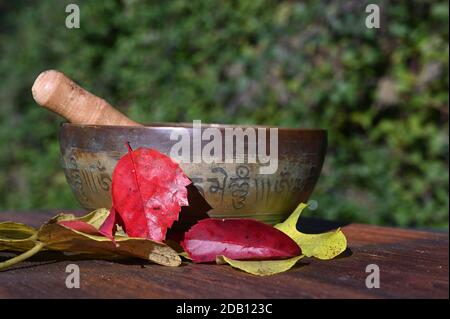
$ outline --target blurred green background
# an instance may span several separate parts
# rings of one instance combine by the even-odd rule
[[[188,121],[195,119],[210,122],[325,128],[329,130],[329,148],[322,175],[313,195],[319,204],[318,216],[347,221],[424,228],[447,228],[449,209],[449,109],[448,105],[449,71],[449,1],[256,1],[85,1],[18,1],[0,0],[0,210],[17,210],[79,207],[71,193],[59,164],[58,129],[62,119],[36,106],[29,90],[39,72],[49,68],[59,69],[139,122]],[[381,29],[366,29],[364,22],[367,15],[364,9],[369,2],[381,6]],[[67,29],[65,8],[68,3],[78,3],[81,11],[80,29]]]

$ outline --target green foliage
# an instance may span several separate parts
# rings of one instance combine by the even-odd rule
[[[381,29],[368,29],[364,26],[366,1],[215,1],[79,1],[81,12],[81,29],[65,29],[65,6],[73,1],[22,1],[0,1],[0,73],[2,80],[0,87],[0,209],[77,208],[60,167],[57,135],[59,118],[37,107],[29,94],[32,82],[40,71],[50,68],[59,69],[75,79],[88,89],[119,107],[131,117],[141,122],[190,121],[260,124],[296,127],[318,127],[329,129],[329,149],[321,178],[314,193],[314,199],[319,201],[319,216],[359,222],[419,227],[448,227],[449,186],[448,91],[449,82],[448,1],[376,1],[381,7]]]

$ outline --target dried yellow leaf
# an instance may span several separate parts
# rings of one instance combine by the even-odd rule
[[[273,260],[251,261],[243,261],[235,260],[228,258],[224,256],[218,256],[216,262],[219,264],[227,263],[233,267],[255,275],[262,276],[273,275],[279,273],[284,272],[290,269],[304,256],[300,255],[289,259],[279,260]]]
[[[9,250],[23,252],[22,254],[4,262],[0,262],[0,270],[11,266],[30,257],[41,250],[50,250],[63,251],[67,253],[86,254],[94,257],[110,259],[114,259],[122,257],[134,257],[144,259],[159,264],[167,266],[179,266],[181,263],[181,259],[177,252],[166,244],[143,238],[136,238],[118,235],[114,237],[116,245],[108,238],[103,236],[84,233],[61,224],[62,221],[81,221],[89,224],[96,229],[100,227],[108,215],[109,211],[105,209],[99,209],[79,218],[71,214],[59,214],[51,219],[37,230],[20,223],[4,222],[0,224],[0,250]]]
[[[314,257],[325,260],[333,258],[345,251],[347,247],[347,241],[345,236],[342,231],[338,229],[328,232],[320,234],[306,234],[297,230],[296,225],[302,211],[308,205],[301,203],[287,219],[282,223],[275,225],[275,228],[279,229],[289,236],[299,245],[302,250],[302,254],[308,257]]]

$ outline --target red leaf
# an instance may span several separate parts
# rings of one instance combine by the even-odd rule
[[[110,210],[108,217],[104,220],[103,224],[100,226],[99,231],[100,233],[111,240],[115,243],[114,234],[116,230],[116,225],[117,223],[121,224],[114,207],[113,206]]]
[[[173,223],[177,219],[182,206],[188,206],[186,186],[191,183],[178,164],[169,157],[154,149],[140,148],[134,151],[128,144],[129,152],[120,159],[115,168],[112,178],[112,193],[113,207],[122,219],[125,232],[130,236],[145,238],[161,242],[165,239],[167,228],[171,227]]]
[[[181,245],[194,262],[210,262],[215,261],[216,257],[221,255],[238,260],[256,260],[279,259],[289,258],[300,255],[301,251],[298,245],[287,235],[272,226],[250,219],[204,219],[196,224],[187,232]]]
[[[68,228],[84,233],[88,234],[93,235],[103,236],[103,234],[97,229],[92,225],[86,222],[78,220],[68,220],[64,221],[59,221],[58,224],[62,225]]]

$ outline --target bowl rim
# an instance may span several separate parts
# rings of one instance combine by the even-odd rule
[[[97,129],[144,129],[148,130],[155,129],[175,129],[184,128],[191,129],[193,128],[192,123],[184,122],[163,122],[158,122],[146,124],[143,124],[143,126],[131,126],[109,125],[87,124],[81,124],[66,122],[62,122],[60,125],[61,129],[68,127],[80,128]],[[303,132],[314,133],[326,133],[329,131],[327,129],[315,128],[299,128],[285,127],[265,125],[235,124],[228,124],[206,123],[201,122],[201,128],[217,128],[221,129],[230,128],[276,128],[280,130],[287,131]]]

